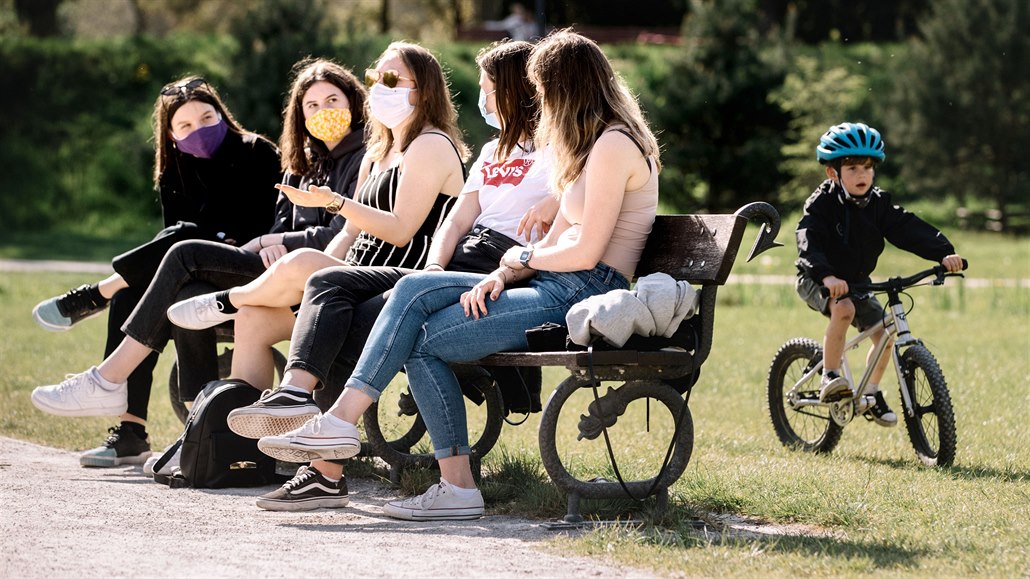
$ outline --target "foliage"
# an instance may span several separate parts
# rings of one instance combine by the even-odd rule
[[[896,106],[887,108],[893,115],[905,183],[921,196],[939,200],[953,194],[963,203],[971,197],[989,198],[1002,213],[1016,204],[1025,212],[1030,198],[1030,180],[1025,161],[1026,150],[1030,150],[1030,37],[1025,33],[1030,25],[1030,8],[1024,0],[941,0],[935,3],[930,17],[921,25],[924,39],[914,42],[908,63],[896,80]]]
[[[183,37],[160,42],[145,38],[68,42],[54,39],[8,38],[0,40],[0,73],[7,87],[0,95],[5,137],[0,140],[0,189],[7,193],[0,198],[0,208],[7,227],[15,229],[45,229],[58,226],[91,231],[125,231],[156,219],[160,212],[152,184],[153,151],[150,118],[155,97],[163,83],[187,71],[210,73],[203,64],[208,54],[219,46],[219,40]]]
[[[661,129],[666,167],[662,181],[663,195],[679,207],[718,210],[735,208],[747,201],[769,198],[784,179],[779,169],[781,136],[787,126],[787,115],[768,96],[783,83],[785,68],[773,58],[763,58],[764,42],[756,33],[758,16],[752,0],[729,0],[717,3],[710,0],[694,0],[684,30],[688,45],[679,55],[674,54],[665,83],[652,89],[653,102],[647,103]]]

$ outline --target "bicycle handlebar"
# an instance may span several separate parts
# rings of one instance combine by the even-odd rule
[[[949,273],[942,264],[906,277],[893,277],[883,282],[861,283],[849,284],[848,297],[856,293],[883,292],[893,289],[901,290],[912,286],[929,277],[933,276],[937,278],[932,284],[937,285],[943,284],[945,277],[957,276],[962,277],[962,273]],[[823,285],[819,290],[824,297],[829,297],[829,290]],[[968,260],[962,259],[962,271],[968,269]]]

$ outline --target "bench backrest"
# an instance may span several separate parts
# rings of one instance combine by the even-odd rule
[[[748,220],[744,217],[733,214],[714,215],[658,215],[636,271],[636,276],[640,277],[657,272],[664,272],[678,280],[685,280],[698,285],[723,285],[726,281],[734,263]]]

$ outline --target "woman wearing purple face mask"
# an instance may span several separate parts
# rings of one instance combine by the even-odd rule
[[[39,303],[31,312],[38,324],[48,331],[63,331],[80,321],[100,314],[110,306],[105,356],[111,355],[125,337],[122,328],[153,279],[166,253],[177,242],[185,240],[210,240],[221,244],[240,245],[269,231],[275,221],[278,193],[275,188],[281,177],[279,153],[275,145],[264,137],[244,130],[225,106],[215,88],[199,77],[186,77],[164,86],[157,97],[152,115],[155,146],[154,181],[162,210],[164,228],[149,242],[112,259],[114,274],[96,283],[84,285]],[[149,391],[158,355],[154,351],[131,375],[128,382],[136,390]]]

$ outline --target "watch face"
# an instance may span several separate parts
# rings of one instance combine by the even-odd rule
[[[520,261],[523,265],[527,265],[527,264],[532,254],[533,253],[529,250],[525,250],[527,251],[523,251],[520,257]]]

